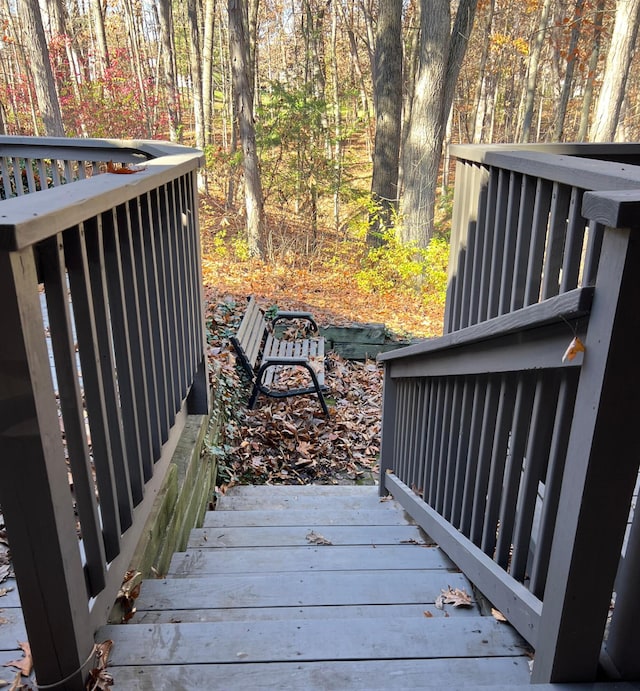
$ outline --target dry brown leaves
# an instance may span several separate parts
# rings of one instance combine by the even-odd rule
[[[219,484],[222,492],[231,483],[272,483],[295,484],[315,481],[328,483],[370,481],[377,466],[381,420],[381,370],[375,362],[351,362],[329,353],[325,365],[328,390],[326,397],[331,413],[329,417],[324,416],[315,393],[277,400],[260,395],[256,409],[246,410],[246,400],[232,402],[237,417],[228,425],[225,457],[220,464]],[[210,305],[208,321],[210,329],[210,357],[222,371],[229,391],[226,395],[233,396],[242,387],[248,396],[249,383],[241,383],[235,364],[235,358],[228,339],[236,330],[244,309],[243,303],[230,300]],[[308,384],[309,374],[298,367],[289,377]]]
[[[435,607],[439,609],[444,609],[444,604],[450,604],[456,607],[470,607],[474,605],[470,595],[463,589],[453,588],[449,587],[446,589],[442,589],[440,595],[436,598]]]

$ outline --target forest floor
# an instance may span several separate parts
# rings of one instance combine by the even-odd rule
[[[281,309],[306,310],[314,314],[320,326],[382,322],[392,334],[403,337],[422,338],[441,334],[443,307],[425,305],[420,293],[405,288],[380,292],[367,291],[355,280],[367,247],[361,241],[327,231],[316,237],[313,251],[309,251],[305,229],[283,218],[269,220],[278,233],[274,243],[274,258],[268,263],[247,257],[238,239],[243,221],[210,198],[201,203],[201,228],[206,311],[210,359],[220,371],[223,384],[235,401],[233,418],[228,423],[223,446],[211,450],[218,455],[218,491],[238,483],[373,483],[377,469],[381,421],[382,368],[374,361],[361,362],[347,361],[330,352],[327,359],[329,418],[323,415],[315,395],[278,399],[260,397],[256,410],[248,411],[245,404],[249,386],[241,381],[229,337],[238,327],[248,295],[254,295],[265,310],[274,305]]]

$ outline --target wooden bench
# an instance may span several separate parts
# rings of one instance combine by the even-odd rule
[[[306,321],[311,329],[317,333],[319,328],[310,312],[278,311],[269,323],[253,297],[251,297],[236,335],[231,337],[231,341],[236,351],[240,364],[253,383],[253,387],[248,404],[250,410],[255,406],[259,393],[275,398],[316,393],[325,415],[330,415],[323,393],[328,389],[325,385],[324,360],[324,338],[319,336],[292,340],[276,338],[273,333],[273,327],[278,321],[298,319]],[[290,385],[283,381],[283,374],[290,371],[295,367],[301,367],[307,370],[312,384],[305,386]]]

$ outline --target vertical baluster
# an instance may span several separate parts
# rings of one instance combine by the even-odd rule
[[[22,175],[22,170],[21,163],[23,159],[16,157],[11,157],[12,173],[13,178],[15,186],[15,194],[18,196],[24,196],[25,193]]]
[[[553,185],[549,181],[538,179],[531,234],[524,293],[524,306],[534,304],[540,300],[540,290],[542,278],[542,269],[545,247],[548,233]]]
[[[161,297],[167,342],[168,368],[166,375],[169,392],[172,396],[171,403],[171,417],[175,416],[181,405],[181,399],[179,383],[178,347],[176,335],[177,329],[175,292],[176,287],[171,250],[171,237],[173,233],[173,220],[171,204],[171,191],[169,186],[165,185],[159,189],[159,216],[161,224],[159,237],[160,263],[162,274],[162,286]]]
[[[586,222],[581,213],[583,190],[574,187],[571,191],[571,196],[568,213],[567,234],[564,253],[560,288],[560,292],[563,293],[578,287],[580,268],[585,235]]]
[[[542,599],[546,583],[549,561],[566,455],[577,386],[577,375],[569,369],[562,373],[553,430],[547,472],[545,480],[539,527],[530,575],[530,591],[538,597]]]
[[[7,163],[7,157],[0,157],[0,171],[2,179],[3,193],[2,198],[6,199],[10,198],[14,196],[14,192],[12,188],[11,177]]]
[[[509,291],[509,302],[504,304],[509,306],[500,312],[504,313],[521,308],[524,304],[524,300],[529,252],[531,241],[531,233],[537,196],[537,180],[526,175],[522,177],[516,243],[512,274],[513,279]]]
[[[448,269],[448,279],[447,296],[445,304],[444,333],[450,333],[457,328],[461,303],[460,294],[462,287],[462,281],[464,257],[463,248],[466,244],[466,213],[467,191],[469,175],[469,164],[464,161],[459,161],[456,170],[456,176],[460,176],[460,184],[455,184],[450,244],[450,259]]]
[[[416,424],[418,435],[416,449],[416,472],[414,481],[424,499],[425,493],[424,478],[425,452],[429,422],[429,400],[431,384],[431,380],[427,378],[420,379],[421,386],[419,408]]]
[[[417,451],[420,420],[420,412],[419,408],[421,395],[422,383],[421,379],[411,381],[411,393],[410,404],[408,412],[409,424],[408,462],[407,483],[410,487],[417,488]]]
[[[132,497],[135,506],[142,500],[145,477],[143,470],[139,420],[139,407],[137,403],[137,390],[134,384],[133,360],[129,331],[131,319],[128,313],[131,308],[130,303],[125,294],[125,273],[130,274],[130,264],[126,271],[121,254],[120,227],[120,215],[113,209],[103,215],[103,236],[109,306],[117,372],[117,383],[122,415],[126,454],[130,477]]]
[[[150,285],[153,263],[151,248],[146,245],[144,235],[144,227],[149,225],[147,201],[146,195],[142,200],[138,197],[130,202],[131,248],[132,256],[137,269],[137,277],[136,284],[138,296],[139,337],[143,354],[142,365],[145,370],[145,388],[143,392],[146,400],[145,411],[148,417],[148,425],[151,442],[151,455],[154,462],[160,458],[162,441],[161,436],[157,383],[156,342],[152,335],[153,331],[151,320],[151,302],[155,297],[155,293],[150,290]]]
[[[447,461],[449,457],[449,443],[452,423],[454,419],[453,412],[455,378],[448,378],[443,378],[442,383],[444,391],[444,402],[441,416],[439,449],[436,457],[437,465],[436,486],[437,490],[435,504],[435,508],[441,514],[443,510],[446,477],[447,473]]]
[[[37,164],[39,179],[40,177],[39,189],[43,190],[48,188],[48,177],[45,160],[41,158],[37,160]]]
[[[488,264],[484,265],[480,292],[484,295],[481,312],[478,314],[481,321],[497,316],[502,276],[502,257],[505,250],[505,242],[507,210],[509,198],[509,177],[507,171],[500,169],[492,171],[495,179],[495,209],[492,215],[491,222],[492,234],[491,251],[488,255]]]
[[[480,319],[480,314],[486,313],[487,289],[485,270],[489,267],[492,249],[495,213],[495,203],[497,175],[492,175],[487,168],[481,167],[479,174],[479,180],[480,184],[478,192],[477,215],[472,270],[468,319],[468,324],[476,324]]]
[[[174,282],[173,291],[175,306],[175,331],[173,335],[177,346],[177,361],[178,389],[181,402],[184,397],[187,389],[187,381],[185,363],[185,333],[186,327],[184,309],[184,275],[181,249],[183,228],[182,223],[182,214],[176,180],[169,184],[170,233],[168,240]]]
[[[531,422],[525,458],[524,470],[518,503],[518,512],[514,529],[513,550],[510,572],[514,579],[524,581],[531,546],[531,535],[536,507],[539,482],[545,475],[549,458],[558,393],[556,372],[540,372],[537,378]]]
[[[95,595],[105,586],[105,573],[106,555],[96,500],[84,415],[82,396],[79,382],[62,243],[62,237],[58,234],[48,239],[39,246],[41,279],[44,284],[50,335],[55,361],[55,369],[67,451],[73,478],[73,490],[82,531],[83,546],[87,562],[87,570],[90,595]]]
[[[159,216],[158,197],[158,190],[153,190],[143,197],[143,202],[141,207],[143,240],[146,256],[146,261],[149,268],[148,274],[149,284],[149,304],[151,323],[151,337],[156,353],[156,386],[158,401],[158,409],[160,436],[161,444],[167,440],[171,421],[171,415],[169,409],[170,396],[169,389],[170,377],[165,376],[169,368],[165,324],[165,311],[166,297],[164,293],[161,243],[162,239],[162,224]]]
[[[105,400],[104,383],[101,369],[102,359],[97,333],[96,318],[84,238],[84,230],[82,226],[65,231],[63,235],[65,257],[69,276],[69,281],[87,411],[91,435],[94,464],[96,474],[107,559],[112,560],[120,551],[120,537],[122,530],[119,507],[112,464],[112,448]]]
[[[598,268],[604,236],[605,229],[603,225],[591,220],[588,225],[587,246],[584,264],[582,282],[582,286],[591,286],[595,285]]]
[[[431,453],[433,438],[433,419],[437,396],[437,380],[429,377],[425,405],[425,422],[424,439],[422,447],[421,463],[422,473],[420,485],[422,486],[424,502],[428,502],[428,494],[430,486],[430,482],[432,459]]]
[[[27,158],[24,162],[24,166],[23,181],[26,183],[28,192],[31,193],[36,192],[38,188],[37,187],[33,167],[33,159]]]
[[[379,473],[379,495],[385,495],[385,478],[388,471],[393,471],[396,457],[395,453],[398,433],[398,394],[396,382],[391,376],[392,363],[386,363],[384,369],[382,405],[382,426],[381,433]]]
[[[464,443],[464,438],[466,434],[463,410],[463,399],[466,395],[467,387],[466,381],[461,377],[456,377],[450,384],[453,388],[453,394],[451,412],[449,419],[448,440],[445,461],[445,472],[443,480],[443,499],[441,513],[447,520],[451,520],[452,505],[458,455],[460,446]]]
[[[425,450],[425,469],[423,487],[424,485],[424,500],[431,504],[435,495],[434,480],[435,455],[436,451],[436,439],[438,435],[438,413],[441,401],[441,390],[440,379],[431,379],[427,438]]]
[[[531,419],[534,393],[534,382],[530,373],[523,373],[519,378],[516,395],[507,460],[501,487],[498,491],[500,495],[499,528],[495,560],[503,569],[507,570],[509,563],[515,520],[516,505],[521,478],[525,461],[525,454]]]
[[[461,531],[466,536],[470,536],[473,502],[478,465],[480,457],[480,444],[482,436],[487,388],[487,381],[485,377],[474,378],[472,398],[468,449],[465,455],[460,458],[459,471],[459,484],[462,485],[461,492],[461,506],[459,511],[454,513],[452,521]]]
[[[478,464],[474,487],[470,520],[469,537],[476,545],[480,545],[484,527],[484,521],[490,470],[498,415],[498,409],[501,398],[501,392],[503,385],[499,379],[491,378],[488,382],[485,393],[485,399],[483,408],[482,425],[478,458]]]
[[[550,214],[548,239],[544,254],[542,276],[541,300],[557,295],[560,290],[560,275],[563,262],[563,256],[567,234],[567,226],[570,204],[572,196],[570,188],[559,183],[554,183],[553,188],[551,210]]]

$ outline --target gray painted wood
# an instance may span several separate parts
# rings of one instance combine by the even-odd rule
[[[181,610],[137,611],[130,622],[140,624],[242,621],[285,620],[310,620],[314,619],[333,620],[369,618],[373,619],[443,617],[478,617],[478,610],[474,607],[457,607],[447,606],[441,610],[432,603],[425,602],[411,605],[342,605],[287,607],[265,607]],[[338,620],[335,625],[340,625]]]
[[[149,635],[148,625],[138,624],[117,627],[105,626],[101,634],[116,641],[110,657],[112,666],[137,664],[141,657],[154,663],[193,664],[224,662],[264,662],[371,659],[521,656],[523,652],[522,641],[510,627],[506,627],[491,617],[421,618],[401,619],[341,619],[338,627],[335,620],[313,620],[156,624]]]
[[[528,683],[530,670],[523,640],[509,627],[479,613],[478,607],[438,610],[434,600],[446,587],[472,589],[467,580],[436,547],[423,547],[413,543],[375,546],[368,541],[374,532],[416,530],[415,526],[386,524],[406,519],[397,502],[380,501],[375,488],[322,487],[318,488],[235,488],[224,498],[229,509],[219,513],[221,522],[258,524],[262,518],[267,527],[207,527],[209,533],[237,531],[254,536],[253,547],[224,547],[209,539],[206,546],[175,556],[168,579],[144,581],[137,603],[137,613],[127,626],[107,626],[98,631],[97,640],[114,639],[109,671],[124,688],[133,688],[142,679],[143,688],[226,688],[375,689],[379,685],[395,688],[421,688],[427,675],[433,688],[453,688],[478,681]],[[269,547],[262,544],[266,530],[296,531],[304,536],[313,525],[304,518],[321,518],[316,532],[329,539],[340,530],[351,531],[355,545],[312,545]],[[365,506],[353,515],[356,522],[370,520],[369,526],[323,525],[331,519],[344,523],[349,514],[346,505]],[[282,508],[242,511],[251,502]],[[334,512],[329,509],[335,503],[341,507]],[[209,515],[207,524],[218,519]]]
[[[526,661],[518,658],[494,658],[486,659],[472,658],[467,660],[415,660],[348,662],[270,663],[183,666],[123,667],[112,670],[116,688],[126,688],[130,691],[181,691],[206,689],[217,690],[293,689],[301,691],[388,691],[392,689],[424,689],[456,691],[460,689],[485,688],[489,691],[520,691],[528,682],[528,667]],[[623,683],[597,684],[543,684],[535,687],[541,691],[559,690],[574,691],[629,691],[640,688],[640,684]],[[518,677],[518,683],[503,683],[506,677]]]
[[[189,577],[228,573],[243,573],[249,562],[257,572],[332,571],[353,569],[366,570],[394,569],[399,570],[424,569],[439,570],[455,570],[453,563],[436,547],[412,549],[413,545],[386,546],[382,545],[354,546],[310,546],[304,547],[265,547],[235,548],[231,550],[202,549],[176,554],[172,560],[168,576],[174,577]]]
[[[313,510],[317,508],[318,504],[317,500],[303,494],[277,495],[271,496],[266,495],[253,497],[240,495],[232,497],[226,495],[218,496],[216,506],[221,510],[241,510],[245,509],[254,510],[288,509],[297,510]],[[397,506],[393,502],[383,501],[376,493],[377,487],[367,486],[367,492],[353,496],[346,495],[341,497],[328,495],[326,501],[334,507],[336,512],[351,511],[362,511],[382,509],[397,512]]]
[[[419,544],[430,544],[429,540],[418,527],[412,525],[398,526],[317,526],[310,522],[301,526],[286,527],[243,527],[205,528],[193,530],[187,544],[188,549],[212,545],[229,548],[262,545],[266,546],[297,545],[309,545],[313,537],[312,533],[320,534],[334,545],[351,545],[368,544],[372,545],[399,544],[415,541]]]
[[[191,578],[145,581],[136,604],[139,609],[184,609],[229,607],[308,606],[369,604],[389,604],[434,602],[442,590],[448,587],[463,588],[469,593],[471,586],[462,574],[447,572],[423,570],[398,571],[380,570],[376,571],[349,571],[293,572],[276,579],[272,573],[216,575],[215,579]]]
[[[14,650],[17,646],[17,641],[26,641],[27,637],[22,610],[18,607],[7,608],[5,607],[0,607],[0,650]],[[3,672],[0,668],[0,678]]]
[[[297,526],[308,524],[319,526],[356,526],[379,525],[408,525],[411,521],[407,514],[399,507],[395,510],[382,511],[378,508],[365,510],[344,510],[338,511],[328,508],[312,509],[306,511],[299,509],[290,509],[286,511],[250,510],[245,511],[219,510],[206,512],[202,528],[220,527],[261,526],[265,525],[274,526]]]

